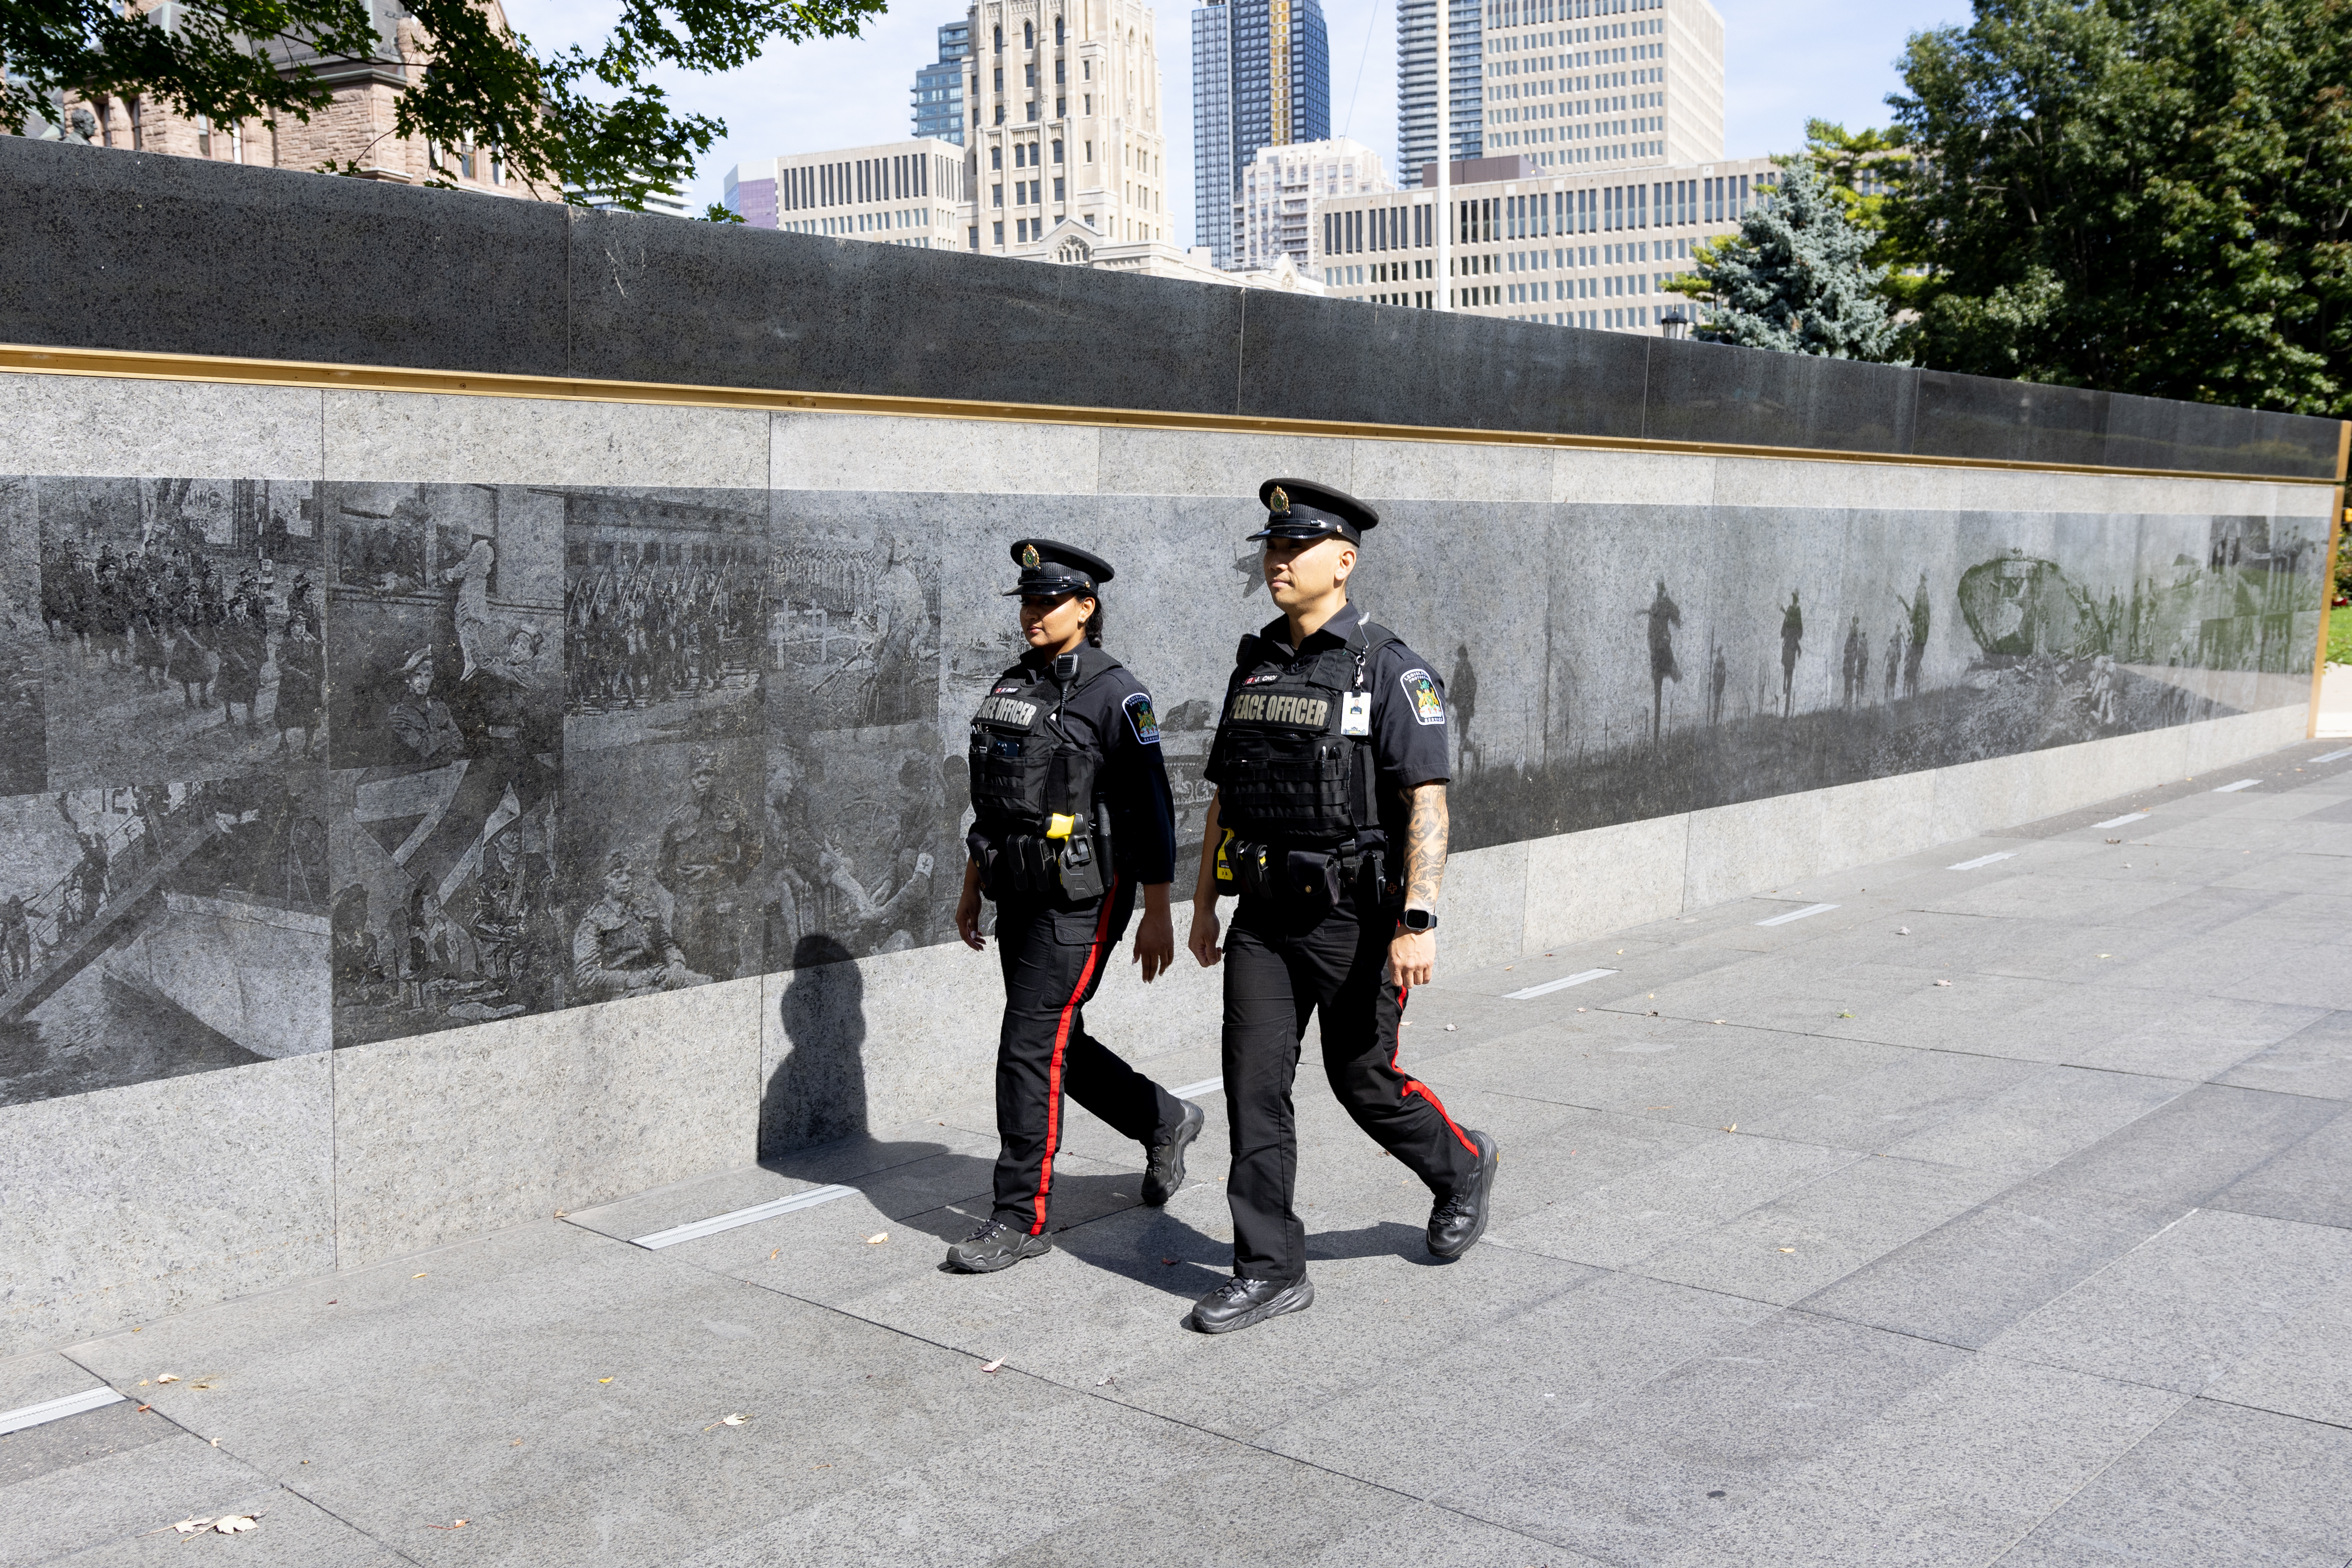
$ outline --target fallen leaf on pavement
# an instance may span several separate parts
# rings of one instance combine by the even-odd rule
[[[774,1260],[781,1251],[780,1247],[772,1250],[768,1260]]]
[[[184,1535],[189,1535],[209,1529],[212,1523],[211,1519],[199,1519],[190,1518],[178,1522],[169,1527]]]
[[[886,1244],[888,1238],[887,1232],[876,1234],[865,1239],[867,1246]]]
[[[1097,1387],[1111,1385],[1115,1381],[1115,1374],[1108,1374],[1097,1381]]]
[[[257,1521],[253,1516],[222,1516],[215,1521],[212,1528],[217,1533],[231,1534],[257,1529]]]
[[[137,1405],[136,1413],[147,1413],[152,1409],[152,1405],[144,1404]]]
[[[1911,934],[1907,926],[1901,926],[1897,928],[1897,934],[1906,935]]]
[[[1456,1026],[1448,1024],[1444,1026],[1446,1032],[1456,1032]]]
[[[1936,986],[1942,987],[1949,987],[1953,984],[1949,981],[1945,979],[1938,979],[1934,983]]]
[[[427,1272],[419,1272],[413,1275],[411,1279],[422,1279],[427,1277]]]
[[[215,1437],[210,1440],[210,1446],[217,1447],[220,1442],[219,1437]]]
[[[1722,1130],[1727,1132],[1736,1132],[1737,1123],[1725,1125]]]
[[[159,1384],[168,1384],[181,1381],[178,1375],[166,1373],[159,1375],[154,1381]]]
[[[599,1384],[609,1384],[614,1378],[608,1376],[598,1380]]]
[[[1796,1249],[1792,1247],[1782,1247],[1779,1250],[1785,1254],[1790,1254],[1794,1253]]]
[[[1003,1358],[997,1358],[982,1365],[980,1369],[982,1373],[992,1373],[998,1372],[1004,1363]]]
[[[459,1519],[448,1525],[436,1524],[431,1524],[427,1527],[438,1530],[456,1530],[465,1528],[469,1521],[464,1519]]]
[[[1172,1266],[1177,1262],[1177,1258],[1164,1257],[1161,1260],[1162,1264],[1168,1266]]]
[[[739,1426],[744,1425],[749,1419],[748,1415],[740,1414],[732,1414],[721,1419],[721,1425],[731,1426]]]

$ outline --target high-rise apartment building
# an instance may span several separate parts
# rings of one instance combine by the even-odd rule
[[[970,56],[971,24],[968,19],[941,25],[938,29],[938,60],[919,67],[912,92],[913,130],[917,138],[934,138],[962,145],[965,140],[964,86],[966,65]]]
[[[1303,272],[1312,268],[1316,247],[1310,232],[1315,204],[1341,196],[1382,193],[1393,188],[1374,150],[1347,138],[1311,142],[1261,148],[1243,173],[1235,200],[1232,269],[1253,269],[1273,266],[1283,256]]]
[[[920,248],[950,248],[961,243],[971,205],[963,151],[940,139],[917,140],[799,154],[740,163],[724,176],[724,204],[751,225],[798,233],[864,238]]]
[[[1437,157],[1436,25],[1438,0],[1399,0],[1397,18],[1399,178],[1408,188],[1415,184],[1424,166],[1433,168]],[[1485,13],[1480,0],[1447,0],[1450,152],[1454,161],[1475,160],[1483,155],[1482,32]]]
[[[1172,219],[1168,200],[1153,11],[1137,0],[980,0],[969,9],[971,51],[967,60],[967,177],[974,203],[965,238],[969,248],[1000,254],[1034,242],[1066,216],[1111,242],[1173,241]]]
[[[1529,154],[1458,163],[1452,171],[1452,277],[1437,277],[1434,167],[1423,170],[1423,189],[1317,203],[1314,268],[1330,297],[1430,309],[1444,295],[1456,311],[1544,324],[1657,333],[1668,310],[1678,307],[1686,320],[1696,313],[1691,304],[1663,288],[1669,277],[1688,270],[1692,247],[1732,232],[1780,177],[1777,165],[1763,158],[1646,168],[1624,173],[1559,173],[1540,167]]]
[[[1524,156],[1548,171],[1662,169],[1719,160],[1724,151],[1723,22],[1707,0],[1484,0],[1480,93],[1486,153]]]
[[[1195,212],[1196,243],[1209,247],[1219,267],[1242,266],[1240,195],[1244,176],[1262,148],[1323,142],[1329,136],[1329,43],[1319,0],[1214,0],[1192,12]]]

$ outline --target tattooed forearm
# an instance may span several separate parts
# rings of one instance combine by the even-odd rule
[[[1405,856],[1406,903],[1410,907],[1433,910],[1442,885],[1447,850],[1449,817],[1444,784],[1427,784],[1412,790]]]

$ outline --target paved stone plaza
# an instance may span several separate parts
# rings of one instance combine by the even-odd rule
[[[1437,1266],[1421,1247],[1427,1196],[1339,1116],[1311,1068],[1299,1087],[1316,1306],[1225,1340],[1179,1326],[1229,1258],[1217,1093],[1189,1187],[1162,1213],[1138,1207],[1136,1152],[1074,1115],[1054,1255],[991,1278],[940,1273],[940,1244],[982,1214],[992,1142],[986,1109],[301,1285],[0,1365],[0,1410],[111,1385],[129,1399],[0,1437],[0,1563],[688,1564],[1664,1564],[2344,1565],[2352,1551],[2352,752],[2307,744],[2232,771],[1486,969],[1460,952],[1412,1005],[1406,1061],[1504,1150],[1495,1224],[1470,1257]],[[845,1194],[654,1250],[629,1240],[836,1184]],[[1213,1040],[1147,1063],[1171,1086],[1214,1076]],[[173,1524],[232,1512],[257,1516],[250,1533],[180,1538]]]

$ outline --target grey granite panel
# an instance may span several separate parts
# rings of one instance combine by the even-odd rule
[[[0,186],[11,191],[11,243],[0,254],[0,342],[557,375],[566,372],[564,240],[572,208],[175,156],[112,152],[9,137],[0,148]]]
[[[2316,1128],[2210,1200],[2213,1207],[2352,1230],[2352,1185],[2345,1179],[2352,1168],[2352,1110],[2347,1110]]]
[[[2107,394],[2089,389],[1966,376],[1944,372],[1920,371],[1914,450],[1920,455],[2095,465],[2105,463]]]
[[[1731,1483],[1720,1523],[1665,1562],[1676,1568],[1950,1568],[1988,1563],[2180,1405],[2179,1396],[2053,1369],[1976,1357],[1888,1407],[1803,1471],[1769,1489]]]
[[[2254,472],[2327,478],[2336,475],[2339,422],[2330,419],[2116,394],[2108,397],[2105,460],[2115,466],[2218,472]]]
[[[2199,1399],[2189,1403],[2077,1493],[2000,1561],[2000,1568],[2122,1568],[2127,1564],[2263,1564],[2265,1568],[2341,1568],[2352,1549],[2352,1431]]]
[[[1904,367],[1769,353],[1692,341],[1658,340],[1650,346],[1643,434],[1648,438],[1833,450],[1902,453],[1911,451],[1918,373]]]
[[[0,1436],[0,1504],[13,1504],[16,1489],[28,1482],[156,1442],[184,1436],[184,1432],[152,1410],[142,1413],[134,1401],[123,1401]],[[79,1394],[94,1386],[96,1380],[83,1372],[78,1384],[65,1393]]]
[[[52,1345],[333,1269],[333,1131],[330,1104],[330,1054],[321,1052],[0,1109],[0,1354]]]
[[[1657,344],[1643,338],[1415,310],[1381,308],[1265,290],[1249,290],[1239,339],[1237,397],[1232,406],[1238,414],[1474,429],[1551,431],[1597,436],[1636,437],[1642,433],[1645,357]]]
[[[2193,1394],[2261,1348],[2306,1308],[2352,1279],[2352,1231],[2213,1211],[2197,1211],[1985,1343],[1985,1353],[2049,1363],[2149,1386]]]
[[[1978,1346],[2179,1217],[2185,1206],[2117,1199],[2096,1194],[2058,1194],[2039,1187],[2024,1189],[1958,1217],[1801,1302],[1804,1309],[1961,1346]]]
[[[2206,1084],[2190,1090],[2052,1169],[2037,1185],[2041,1191],[2073,1193],[2095,1192],[2134,1201],[2189,1206],[2208,1203],[2242,1178],[2336,1119],[2342,1109],[2331,1101]]]
[[[2202,1391],[2207,1397],[2352,1428],[2352,1281],[2340,1279],[2311,1298],[2285,1324]]]
[[[1554,1437],[1513,1455],[1438,1498],[1454,1507],[1614,1563],[1649,1563],[1664,1558],[1716,1528],[1727,1510],[1774,1493],[1896,1403],[1952,1373],[1966,1358],[1950,1347],[1786,1311],[1618,1399]]]
[[[2333,1012],[2274,1045],[2242,1060],[2219,1078],[2218,1081],[2281,1092],[2310,1095],[2336,1100],[2352,1100],[2352,1012]]]
[[[1244,290],[1075,268],[618,213],[582,213],[572,220],[569,257],[571,372],[599,378],[1131,408],[1228,412],[1234,407],[1234,350],[1241,334]]]

